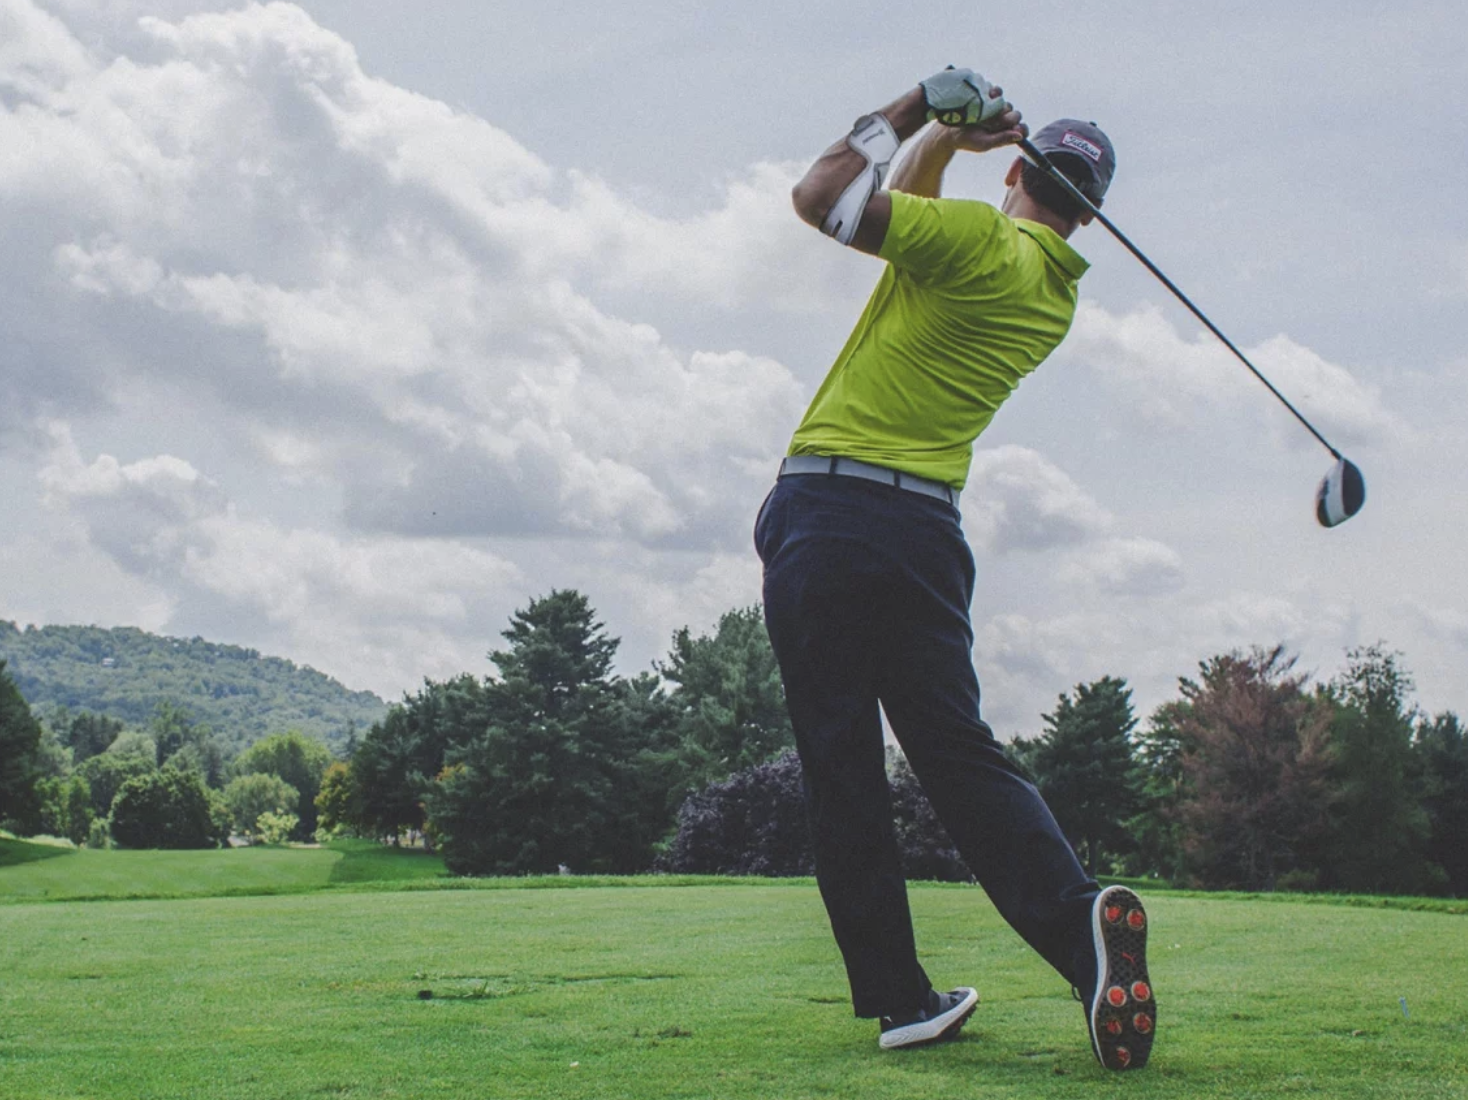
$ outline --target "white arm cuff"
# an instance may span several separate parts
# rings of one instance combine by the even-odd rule
[[[866,165],[843,191],[823,220],[820,230],[845,245],[849,245],[857,232],[862,216],[871,197],[882,185],[888,168],[900,145],[900,140],[888,120],[882,114],[870,114],[858,119],[847,139],[847,145],[866,159]]]

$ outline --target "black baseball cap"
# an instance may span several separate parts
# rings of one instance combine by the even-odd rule
[[[1110,139],[1095,123],[1071,119],[1060,119],[1047,125],[1029,139],[1044,154],[1068,154],[1073,158],[1072,163],[1081,165],[1081,178],[1073,180],[1081,191],[1094,203],[1100,203],[1112,179],[1115,169],[1115,153]]]

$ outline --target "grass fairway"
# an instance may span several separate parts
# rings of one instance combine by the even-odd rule
[[[441,859],[421,852],[392,849],[367,841],[340,840],[325,848],[247,848],[226,850],[164,851],[79,850],[0,839],[0,902],[35,900],[88,900],[134,898],[175,898],[306,892],[334,885],[374,881],[396,881],[441,878],[445,872]]]
[[[1152,899],[1154,968],[1163,1031],[1148,1071],[1114,1078],[1093,1064],[1069,990],[1009,932],[976,888],[915,886],[911,896],[926,964],[937,982],[978,984],[984,1001],[960,1041],[928,1050],[881,1053],[872,1022],[852,1020],[840,966],[813,886],[777,884],[442,890],[405,883],[395,889],[153,901],[22,903],[0,905],[0,1095],[10,1100],[80,1098],[496,1098],[1109,1097],[1468,1097],[1468,920],[1449,914],[1159,895]],[[2,883],[30,864],[0,868]]]

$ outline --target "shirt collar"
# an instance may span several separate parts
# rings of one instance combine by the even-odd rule
[[[1037,222],[1016,218],[1013,222],[1019,231],[1028,234],[1073,280],[1079,280],[1089,268],[1089,263],[1063,238],[1049,227]]]

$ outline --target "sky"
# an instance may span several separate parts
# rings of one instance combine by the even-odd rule
[[[1343,668],[1348,649],[1380,642],[1401,653],[1425,711],[1468,710],[1468,572],[1462,547],[1468,441],[1467,23],[1451,3],[1115,4],[1078,16],[1075,4],[1039,0],[1001,20],[970,4],[928,3],[913,17],[871,3],[735,4],[311,0],[260,5],[206,0],[0,0],[0,620],[137,627],[260,648],[391,698],[464,670],[483,675],[512,612],[557,588],[584,591],[620,647],[621,673],[647,671],[684,625],[701,634],[761,594],[749,530],[794,428],[880,273],[880,261],[840,248],[794,217],[789,186],[852,122],[951,62],[999,82],[1034,127],[1060,115],[1096,119],[1118,147],[1107,211],[1367,476],[1363,513],[1329,532],[1313,521],[1313,490],[1332,458],[1098,225],[1071,239],[1091,263],[1072,333],[980,437],[961,513],[978,562],[974,652],[987,718],[1001,737],[1037,733],[1060,693],[1105,675],[1125,677],[1144,716],[1212,654],[1283,642],[1322,681]],[[944,193],[997,202],[1012,154],[1000,151],[954,163]]]

